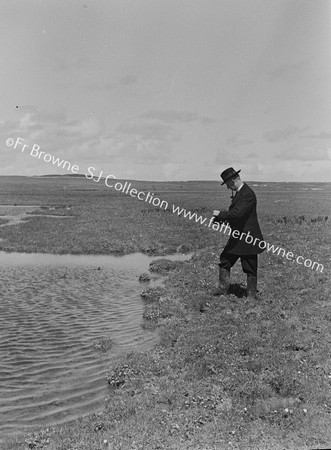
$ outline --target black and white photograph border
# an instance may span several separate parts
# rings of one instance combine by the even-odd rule
[[[1,71],[0,264],[0,450],[120,450],[127,449],[208,450],[307,450],[331,448],[330,268],[331,126],[330,1],[292,0],[93,0],[14,0],[0,2],[3,66]]]

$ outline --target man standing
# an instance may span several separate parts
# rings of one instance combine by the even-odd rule
[[[226,184],[227,188],[235,192],[235,193],[228,211],[222,211],[214,210],[214,222],[227,222],[231,228],[231,235],[223,251],[220,256],[219,271],[219,278],[218,287],[212,295],[222,295],[228,292],[230,285],[230,269],[240,257],[243,271],[247,276],[247,298],[252,299],[256,299],[257,287],[257,280],[258,254],[264,250],[258,245],[263,238],[258,221],[256,209],[257,201],[254,191],[247,184],[242,182],[238,174],[242,170],[236,171],[231,167],[222,172],[221,177],[223,181],[222,185]]]

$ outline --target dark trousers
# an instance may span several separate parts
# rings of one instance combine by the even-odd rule
[[[225,269],[230,270],[235,263],[240,257],[243,272],[249,276],[257,277],[258,259],[257,254],[253,255],[237,255],[233,254],[223,251],[220,256],[220,260],[219,267]]]

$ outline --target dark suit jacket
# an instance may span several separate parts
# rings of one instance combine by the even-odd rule
[[[239,192],[237,192],[232,201],[228,211],[221,211],[218,216],[215,217],[214,222],[226,222],[231,226],[232,232],[237,229],[240,233],[247,233],[240,239],[231,236],[224,250],[230,253],[242,256],[247,255],[252,255],[260,253],[264,250],[258,247],[259,242],[263,240],[263,238],[258,221],[256,209],[257,202],[255,194],[253,190],[248,185],[244,183]],[[248,232],[253,239],[249,238],[246,238]],[[255,241],[255,246],[254,243],[255,238],[260,239]]]

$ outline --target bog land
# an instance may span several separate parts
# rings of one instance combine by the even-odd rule
[[[103,409],[69,425],[41,430],[6,443],[4,449],[44,448],[49,450],[152,449],[296,449],[329,448],[331,443],[331,385],[330,230],[331,183],[289,183],[247,182],[257,194],[259,220],[266,241],[323,264],[323,273],[264,251],[259,260],[259,301],[255,304],[245,304],[245,280],[238,263],[231,273],[231,292],[228,296],[215,298],[211,294],[216,282],[218,256],[228,237],[173,213],[109,188],[101,180],[97,182],[80,177],[53,176],[49,177],[0,177],[0,250],[11,252],[29,252],[87,254],[124,254],[138,251],[163,257],[174,252],[197,252],[192,260],[163,268],[168,276],[165,286],[147,300],[144,316],[151,328],[158,326],[161,342],[151,351],[126,355],[108,375],[109,397]],[[131,181],[132,187],[208,218],[213,210],[227,208],[230,202],[228,191],[217,182],[153,182]]]

